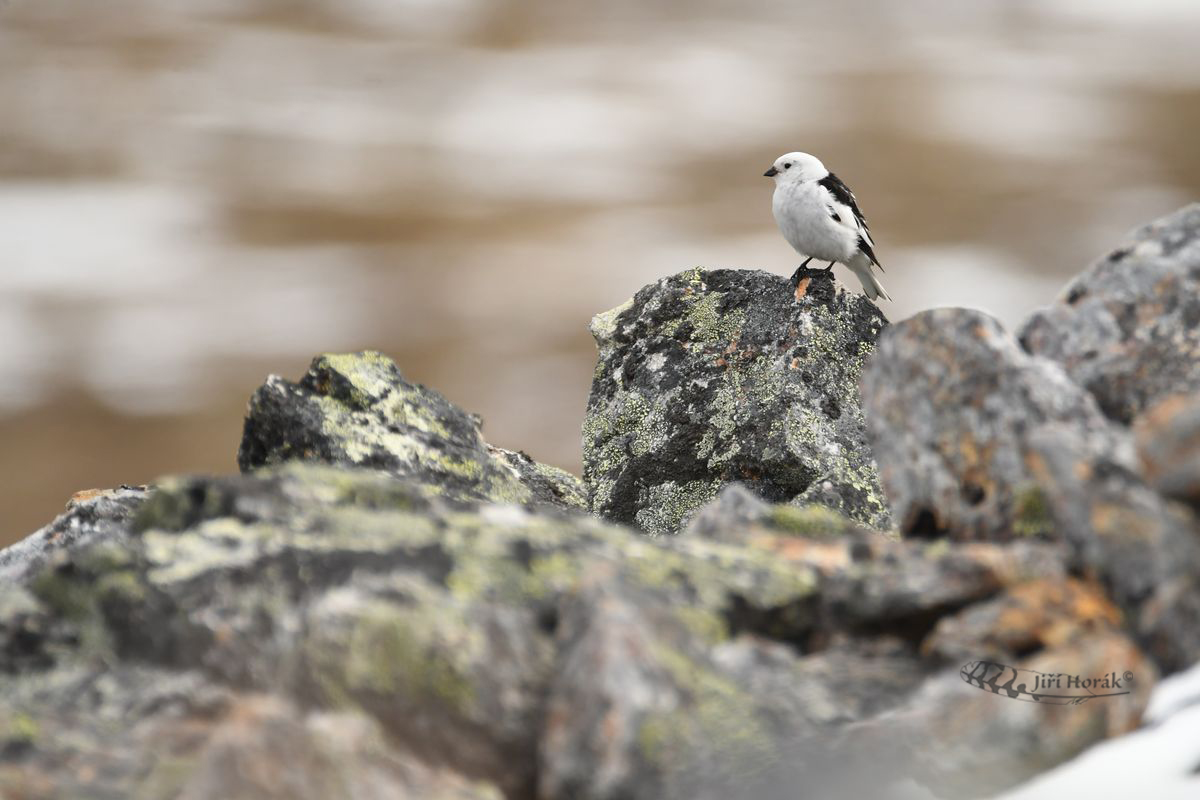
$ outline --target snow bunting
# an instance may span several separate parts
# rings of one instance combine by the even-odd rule
[[[785,238],[794,249],[806,258],[793,276],[793,281],[799,280],[800,273],[812,259],[829,262],[825,269],[831,269],[835,262],[844,264],[860,279],[865,295],[872,300],[881,297],[891,300],[872,270],[877,266],[882,271],[873,249],[873,242],[866,222],[850,189],[817,158],[807,153],[793,152],[781,156],[763,175],[774,179],[773,212],[778,225]]]

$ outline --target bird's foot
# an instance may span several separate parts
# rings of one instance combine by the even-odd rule
[[[798,267],[789,280],[793,288],[793,289],[798,285],[801,278],[801,273],[806,270],[807,266],[812,259],[810,256]]]
[[[826,267],[821,269],[820,271],[825,272],[830,272],[832,269],[835,263],[834,261],[830,261]]]

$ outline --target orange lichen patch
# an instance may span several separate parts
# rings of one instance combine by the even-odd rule
[[[804,564],[828,572],[847,568],[851,562],[849,548],[845,542],[826,542],[794,536],[782,536],[763,534],[750,540],[751,546],[772,552],[789,561]]]
[[[71,496],[67,504],[68,509],[80,504],[90,501],[106,494],[108,490],[102,489],[89,489],[77,492]]]
[[[795,299],[798,301],[804,297],[811,282],[811,278],[807,277],[800,279],[795,288]]]
[[[1120,623],[1120,613],[1106,597],[1088,585],[1073,579],[1059,581],[1042,579],[1028,582],[1012,588],[1005,599],[1005,607],[998,616],[995,631],[998,637],[1008,639],[1021,639],[1039,643],[1045,647],[1053,647],[1072,641],[1082,633],[1117,627]]]
[[[925,655],[968,652],[977,653],[979,657],[998,658],[1005,654],[1050,650],[1093,640],[1106,635],[1120,636],[1121,613],[1097,587],[1077,579],[1050,577],[1025,581],[992,598],[939,621],[934,633],[921,644]]]

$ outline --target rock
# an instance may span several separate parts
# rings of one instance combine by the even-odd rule
[[[737,543],[757,534],[786,532],[813,537],[841,537],[856,533],[868,533],[867,529],[826,506],[812,503],[797,505],[774,505],[764,501],[739,483],[732,483],[723,487],[716,498],[695,512],[686,529],[687,535]]]
[[[1107,422],[1091,398],[1052,363],[1027,356],[995,320],[980,312],[963,309],[939,309],[918,314],[886,330],[863,376],[863,393],[870,435],[882,479],[902,535],[930,538],[946,534],[958,539],[1001,541],[1024,537],[1054,538],[1055,530],[1051,507],[1061,487],[1038,482],[1036,446],[1048,433],[1065,439],[1071,457],[1090,473],[1129,475],[1130,486],[1137,486],[1135,457],[1129,439]],[[1049,476],[1051,480],[1080,482],[1069,474]]]
[[[584,490],[579,480],[565,471],[535,463],[527,456],[490,447],[482,438],[480,418],[462,411],[433,390],[406,381],[394,363],[380,353],[370,351],[356,354],[318,356],[298,384],[273,375],[251,397],[237,462],[243,471],[294,460],[381,469],[421,484],[449,499],[520,503],[542,503],[566,509],[584,509]]]
[[[1180,669],[1200,657],[1200,636],[1190,630],[1184,619],[1200,607],[1200,543],[1194,521],[1162,501],[1141,479],[1130,434],[1101,415],[1092,397],[1069,380],[1057,365],[1024,353],[994,320],[977,311],[942,309],[919,314],[886,330],[864,375],[863,390],[872,443],[883,481],[904,537],[999,541],[1027,538],[1064,541],[1070,546],[1072,568],[1103,580],[1147,647],[1166,671]]]
[[[196,671],[174,672],[120,664],[106,669],[82,666],[50,672],[51,683],[0,701],[0,742],[5,756],[0,764],[0,792],[5,797],[84,797],[104,800],[134,797],[209,800],[221,798],[324,800],[331,798],[391,799],[503,800],[499,790],[429,766],[389,744],[377,723],[359,711],[304,711],[278,696],[248,694],[215,684]]]
[[[1087,313],[1061,341],[1076,347],[1111,318],[1121,334],[1078,360],[1030,355],[985,315],[956,308],[924,313],[890,328],[872,304],[837,291],[830,275],[807,272],[796,297],[783,279],[761,273],[693,270],[646,287],[628,304],[592,321],[600,352],[585,428],[586,482],[484,441],[478,419],[405,378],[379,353],[320,357],[297,384],[273,377],[252,397],[239,458],[243,475],[166,478],[157,488],[87,493],[32,538],[0,553],[0,696],[0,796],[119,798],[446,798],[450,800],[774,800],[996,796],[1110,738],[1125,742],[1116,759],[1154,773],[1130,788],[1160,796],[1189,788],[1192,688],[1161,694],[1147,718],[1160,726],[1131,736],[1160,677],[1200,661],[1200,525],[1197,519],[1196,413],[1191,377],[1188,285],[1196,253],[1194,208],[1150,230],[1124,255],[1078,281],[1085,290],[1030,324],[1027,348],[1045,347],[1060,315]],[[1071,767],[1020,798],[1081,794],[1087,787]],[[1105,682],[1103,696],[1073,694],[1069,677]],[[887,490],[902,539],[890,537],[880,484]],[[1061,696],[1039,682],[1067,677]],[[1122,784],[1115,772],[1091,793]]]
[[[77,493],[70,501],[65,512],[48,525],[15,544],[0,550],[0,582],[20,582],[43,566],[48,558],[60,550],[69,550],[105,540],[119,540],[125,535],[129,521],[144,501],[148,493],[148,487],[123,487],[113,490],[90,490]]]
[[[1074,381],[1092,393],[1106,416],[1126,424],[1170,394],[1200,391],[1200,204],[1193,204],[1136,231],[1125,242],[1068,284],[1057,303],[1033,315],[1020,332],[1020,341],[1029,352],[1058,362]]]
[[[1138,656],[1106,600],[1067,578],[1057,544],[896,541],[861,530],[812,537],[767,524],[736,542],[694,536],[652,538],[581,515],[444,499],[386,473],[291,462],[234,477],[166,479],[123,535],[57,554],[21,588],[0,593],[0,738],[0,785],[7,794],[106,797],[510,797],[696,800],[825,797],[849,776],[829,759],[875,758],[878,741],[903,742],[907,754],[888,770],[857,772],[867,797],[919,764],[943,784],[969,783],[982,749],[1004,768],[976,786],[1007,788],[1045,765],[1046,755],[1031,762],[1023,741],[1037,731],[1043,750],[1058,759],[1128,727],[1146,699],[1141,693],[1075,708],[1069,727],[1058,712],[976,691],[936,695],[937,725],[956,719],[968,772],[946,757],[946,737],[911,721],[929,713],[932,687],[959,680],[964,652],[1068,671],[1092,668],[1098,656],[1080,645],[1104,640],[1103,657],[1132,664]],[[1004,616],[1003,635],[988,639],[982,623],[1000,607],[1034,609]],[[987,721],[999,712],[1016,714],[1003,741],[989,741]],[[1094,611],[1076,623],[1079,605]]]
[[[694,511],[716,496],[722,486],[737,481],[768,502],[817,501],[863,524],[886,529],[888,516],[864,433],[858,394],[859,371],[887,320],[867,299],[835,289],[831,274],[813,270],[803,279],[798,299],[784,278],[762,272],[694,269],[644,287],[630,302],[591,321],[600,352],[584,425],[584,477],[593,513],[614,521],[635,525],[650,534],[675,534]]]
[[[1195,396],[1177,395],[1164,400],[1140,418],[1135,429],[1141,464],[1147,479],[1160,494],[1189,504],[1195,509],[1200,509],[1200,403]]]

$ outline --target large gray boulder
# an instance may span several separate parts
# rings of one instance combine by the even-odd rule
[[[380,469],[411,480],[448,499],[541,504],[567,509],[583,509],[587,501],[579,479],[560,469],[537,463],[525,455],[490,446],[482,437],[482,419],[451,404],[437,392],[406,380],[394,362],[378,352],[369,351],[355,354],[328,354],[316,357],[307,373],[296,383],[274,375],[251,396],[237,462],[242,471],[295,460]]]
[[[872,302],[837,289],[830,273],[808,272],[795,294],[786,279],[765,272],[695,269],[665,278],[640,290],[630,302],[595,318],[591,326],[600,351],[584,425],[584,477],[593,513],[656,534],[675,534],[695,510],[716,496],[722,486],[737,481],[769,502],[821,502],[868,526],[887,528],[889,518],[863,428],[858,391],[859,372],[886,320]]]
[[[1200,608],[1200,531],[1193,517],[1161,498],[1141,477],[1131,434],[1102,415],[1092,396],[1072,382],[1055,363],[1026,354],[996,321],[980,312],[963,309],[925,311],[886,330],[864,375],[863,389],[873,448],[903,537],[996,541],[1035,539],[1066,543],[1073,570],[1102,579],[1142,640],[1166,670],[1179,669],[1200,658],[1200,634],[1191,620]]]
[[[1200,204],[1193,204],[1135,231],[1124,243],[1069,283],[1056,303],[1032,316],[1020,332],[1020,340],[1028,351],[1059,363],[1074,381],[1092,393],[1106,416],[1126,424],[1170,394],[1200,391]]]

